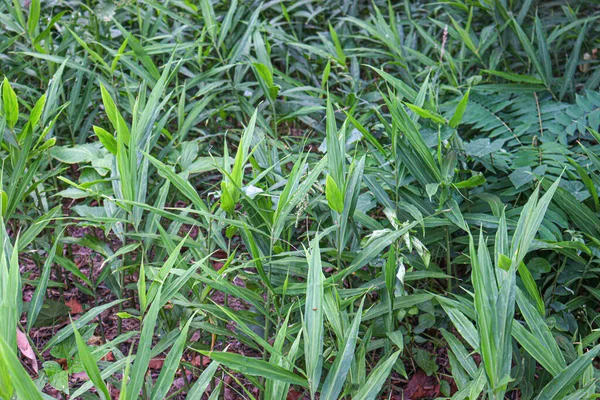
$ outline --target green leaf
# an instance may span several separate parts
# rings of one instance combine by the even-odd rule
[[[43,399],[38,389],[33,381],[23,367],[19,359],[15,353],[2,337],[0,337],[0,370],[7,371],[11,378],[11,382],[17,394],[19,399],[26,400],[39,400]]]
[[[326,104],[326,141],[327,151],[328,171],[339,188],[343,186],[345,171],[344,149],[345,147],[344,138],[339,134],[334,111],[329,93]]]
[[[238,0],[232,0],[228,6],[228,11],[221,25],[219,35],[219,39],[217,45],[218,48],[220,48],[227,37],[227,36],[232,25],[233,18],[237,10]]]
[[[410,102],[414,103],[416,98],[418,94],[414,89],[407,84],[401,80],[393,76],[382,70],[372,66],[367,66],[372,69],[382,77],[387,82],[391,85],[403,96]]]
[[[543,81],[533,77],[525,75],[522,75],[510,72],[506,72],[494,70],[482,70],[481,72],[491,75],[497,76],[501,78],[505,79],[509,81],[521,83],[527,83],[539,85],[543,85],[544,83]]]
[[[339,63],[344,66],[346,65],[346,56],[344,52],[343,48],[336,32],[330,22],[329,24],[329,29],[330,35],[335,47],[336,51],[337,58],[336,58],[338,62]]]
[[[166,398],[166,396],[174,380],[176,371],[181,359],[185,346],[190,325],[193,318],[190,318],[184,326],[180,333],[178,338],[165,360],[162,368],[154,386],[150,398],[153,400],[157,400]]]
[[[324,328],[323,324],[324,290],[320,248],[318,242],[319,238],[318,236],[313,239],[311,246],[311,251],[307,254],[308,270],[307,286],[303,325],[304,335],[304,347],[309,390],[313,396],[317,391],[320,381],[322,371],[323,357],[323,348]]]
[[[1,208],[0,208],[2,215],[2,217],[6,218],[7,211],[9,202],[7,193],[3,190],[0,190],[0,192]]]
[[[19,110],[18,101],[16,95],[9,82],[5,76],[3,83],[2,96],[4,111],[4,113],[9,129],[13,129],[16,124],[18,120],[19,114]]]
[[[320,394],[320,399],[329,400],[337,400],[342,389],[348,373],[352,365],[358,334],[364,300],[363,299],[352,324],[344,336],[344,341],[336,358],[323,384]]]
[[[437,371],[438,367],[435,356],[427,351],[417,347],[414,359],[416,363],[419,367],[421,369],[425,372],[427,376],[431,376]]]
[[[101,377],[96,361],[79,332],[71,321],[79,355],[86,373],[95,386],[99,391],[102,399],[107,400],[111,399],[109,391]]]
[[[246,375],[263,377],[289,383],[307,388],[307,380],[283,368],[273,365],[268,362],[234,353],[226,352],[218,352],[202,351],[200,352],[213,360]]]
[[[389,356],[389,357],[374,369],[369,375],[365,384],[361,386],[359,390],[353,398],[353,400],[374,400],[378,395],[383,385],[387,379],[393,367],[401,352],[397,351]]]
[[[65,393],[69,393],[69,380],[68,371],[64,370],[61,365],[54,361],[48,361],[43,363],[44,372],[48,377],[48,382],[50,386],[56,389],[61,392]]]
[[[42,268],[42,272],[32,297],[27,315],[27,331],[29,332],[34,325],[42,308],[43,301],[46,296],[46,291],[57,248],[60,242],[60,239],[62,235],[62,230],[55,239],[53,246],[47,254]]]
[[[189,399],[196,399],[201,398],[212,379],[216,371],[220,364],[216,361],[214,361],[209,364],[196,381],[190,390],[187,395]]]
[[[454,28],[455,28],[459,35],[461,40],[467,47],[470,50],[475,54],[478,55],[478,50],[470,35],[468,31],[460,26],[457,21],[454,20],[454,18],[450,17],[452,23]]]
[[[510,25],[516,33],[518,38],[522,45],[528,57],[535,67],[539,75],[540,75],[545,86],[549,87],[550,83],[544,73],[544,68],[537,55],[529,38],[516,20],[513,17],[510,21]]]
[[[441,124],[445,124],[446,122],[445,118],[443,116],[413,104],[408,103],[404,103],[407,107],[421,117],[429,119],[436,123]]]
[[[571,364],[549,382],[536,397],[536,400],[546,400],[563,399],[565,395],[569,393],[572,387],[580,378],[594,359],[600,352],[600,345],[597,345],[582,356],[578,358]]]
[[[327,87],[327,83],[330,75],[331,69],[331,60],[328,60],[328,61],[324,69],[321,80],[321,89],[324,93]]]
[[[574,88],[574,77],[576,69],[581,59],[580,52],[583,44],[586,37],[587,29],[587,22],[582,28],[574,45],[566,65],[565,72],[563,79],[563,83],[560,90],[559,99],[562,100],[564,96],[570,88]]]
[[[27,22],[27,30],[30,36],[33,38],[37,28],[40,15],[40,0],[32,0],[29,7],[29,14]]]
[[[0,335],[11,348],[16,350],[17,346],[17,339],[16,335],[20,304],[21,280],[20,270],[18,256],[19,252],[15,249],[11,249],[12,254],[7,254],[9,248],[3,245],[3,249],[0,253],[0,315],[2,318],[2,324],[0,324]],[[2,241],[6,240],[6,234],[3,222],[0,219],[0,228],[2,231],[1,237]],[[14,247],[18,248],[18,235],[16,242]]]
[[[531,331],[535,340],[540,343],[542,352],[547,356],[552,357],[551,364],[541,364],[546,368],[554,375],[566,367],[566,362],[555,338],[552,332],[545,321],[545,315],[540,313],[533,303],[520,289],[517,289],[516,294],[517,303],[521,312]]]
[[[482,185],[487,182],[483,174],[480,173],[475,175],[464,181],[458,182],[453,185],[458,189],[463,189],[476,187]]]
[[[131,400],[137,399],[144,383],[147,369],[148,369],[151,356],[152,341],[154,336],[154,330],[158,317],[158,313],[161,307],[161,300],[162,286],[160,286],[152,304],[147,314],[143,320],[140,338],[138,344],[136,357],[131,370],[131,379],[128,385],[126,399]]]
[[[267,87],[267,88],[271,88],[274,85],[273,76],[271,72],[267,66],[261,63],[255,63],[251,64],[256,68],[257,71],[259,76],[263,79],[264,83]]]
[[[144,154],[157,169],[160,175],[164,177],[169,181],[187,198],[196,206],[198,210],[204,211],[208,211],[208,209],[204,202],[192,185],[187,181],[173,171],[170,167],[148,154]]]
[[[455,128],[459,125],[461,121],[467,107],[470,91],[470,87],[463,97],[462,97],[457,106],[452,117],[449,122],[450,127]]]
[[[265,65],[261,63],[252,63],[255,69],[264,88],[266,93],[265,94],[270,101],[274,101],[277,96],[279,91],[279,87],[274,84],[273,75],[272,71]]]
[[[45,351],[53,347],[54,345],[59,343],[71,336],[73,333],[73,326],[79,329],[91,322],[93,319],[101,313],[123,302],[125,300],[115,300],[115,301],[105,304],[101,306],[95,307],[91,309],[75,321],[73,325],[68,325],[62,329],[55,335],[50,339],[42,351]]]
[[[527,291],[531,297],[535,300],[538,310],[543,317],[546,313],[544,303],[536,283],[525,263],[521,262],[518,267],[519,275]]]
[[[337,185],[331,176],[328,174],[326,178],[326,198],[328,202],[329,207],[334,210],[341,214],[344,208],[344,200],[341,192]]]
[[[544,70],[539,72],[545,76],[546,82],[551,82],[552,78],[552,67],[551,58],[548,45],[548,41],[545,34],[544,28],[540,19],[536,12],[535,21],[535,31],[537,40],[538,50],[540,57],[540,62],[543,69]]]
[[[114,136],[102,128],[97,126],[93,126],[93,129],[99,140],[109,152],[116,156],[117,154],[117,141]]]
[[[509,271],[511,267],[512,263],[512,260],[508,257],[503,254],[499,254],[498,267],[506,271]]]
[[[215,14],[211,0],[200,0],[201,11],[203,19],[210,37],[213,41],[217,40],[218,26],[216,19]]]
[[[101,94],[104,107],[107,115],[109,119],[118,135],[121,135],[124,143],[128,145],[130,144],[130,132],[128,127],[120,112],[118,110],[111,96],[105,87],[101,84]]]
[[[33,130],[36,126],[43,112],[46,100],[46,93],[39,98],[34,107],[30,113],[29,117],[29,121],[28,121],[32,129]]]
[[[231,204],[235,205],[239,199],[243,183],[244,170],[244,166],[247,161],[249,148],[254,134],[258,110],[255,110],[248,124],[243,133],[237,150],[236,155],[230,176],[224,176],[223,181],[226,182],[226,191],[230,198],[226,198],[225,206],[232,212]],[[221,187],[224,187],[222,182]]]

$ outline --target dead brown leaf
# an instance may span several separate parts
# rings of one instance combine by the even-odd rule
[[[34,352],[30,344],[26,334],[17,329],[17,345],[19,349],[23,356],[31,360],[32,367],[37,374],[38,371],[38,365],[36,357]]]
[[[299,400],[303,398],[303,393],[295,390],[294,389],[290,389],[287,395],[286,400]]]
[[[65,305],[71,308],[71,313],[74,314],[78,314],[83,312],[83,309],[81,305],[77,299],[74,298],[65,302]]]
[[[55,360],[62,368],[64,371],[68,370],[68,363],[66,358],[60,358]]]
[[[78,373],[73,373],[70,375],[71,379],[78,380],[86,381],[89,380],[88,376],[86,372],[76,372]]]
[[[427,376],[422,370],[418,370],[411,378],[404,391],[404,397],[408,400],[416,400],[428,398],[437,398],[440,394],[440,388],[435,376]]]
[[[192,359],[191,364],[197,367],[201,367],[199,366],[205,367],[209,365],[211,361],[209,357],[197,355]]]
[[[150,360],[149,364],[149,368],[157,370],[162,368],[164,364],[164,358],[154,358]]]

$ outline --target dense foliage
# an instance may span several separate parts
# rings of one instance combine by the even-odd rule
[[[15,0],[0,3],[1,142],[0,307],[0,399],[109,398],[414,399],[592,399],[600,392],[594,360],[600,351],[600,133],[600,7],[588,1],[475,0],[420,2],[308,0],[302,1],[66,1]]]

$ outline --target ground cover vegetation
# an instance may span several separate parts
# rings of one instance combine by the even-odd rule
[[[171,399],[581,399],[597,398],[599,372],[594,362],[600,350],[600,133],[600,8],[592,1],[468,0],[430,2],[319,0],[287,1],[153,1],[6,0],[0,3],[1,140],[0,244],[0,399]]]

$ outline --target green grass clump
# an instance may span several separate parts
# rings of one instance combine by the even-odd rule
[[[600,58],[600,8],[591,2],[473,1],[434,2],[274,1],[100,1],[24,2],[0,3],[0,137],[2,166],[0,197],[0,399],[78,398],[161,399],[191,398],[310,399],[450,398],[455,399],[594,399],[600,392],[595,358],[600,351],[600,199]]]

